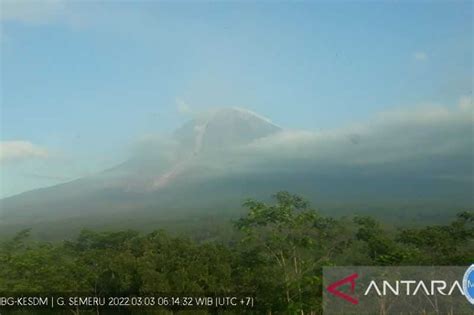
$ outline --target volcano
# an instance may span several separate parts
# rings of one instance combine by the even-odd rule
[[[416,216],[421,209],[458,209],[472,204],[472,181],[453,181],[433,174],[454,173],[471,168],[472,156],[459,155],[449,163],[442,155],[430,155],[419,158],[392,160],[383,164],[377,161],[360,164],[360,157],[371,156],[369,152],[376,152],[380,143],[378,134],[373,135],[375,146],[359,135],[356,142],[349,136],[297,145],[288,132],[264,117],[243,108],[222,108],[199,116],[189,121],[165,139],[152,137],[140,143],[137,153],[126,161],[97,174],[47,188],[38,189],[0,200],[0,234],[12,233],[24,228],[32,228],[40,237],[53,239],[76,232],[83,228],[129,228],[152,229],[190,224],[201,219],[205,226],[217,219],[227,220],[240,214],[242,201],[248,198],[264,199],[278,191],[285,190],[299,194],[335,213],[334,209],[345,209],[340,214],[353,214],[362,208],[387,216],[389,207],[391,216],[399,218],[409,212]]]
[[[51,226],[62,231],[72,225],[93,226],[104,226],[119,218],[125,223],[131,217],[141,217],[145,220],[150,217],[173,218],[178,212],[186,217],[188,212],[179,210],[213,207],[214,201],[222,199],[222,192],[217,192],[209,182],[216,174],[204,162],[221,157],[224,163],[218,167],[224,167],[226,159],[222,157],[234,148],[277,133],[283,130],[268,119],[248,110],[240,108],[222,108],[202,115],[188,122],[174,132],[166,145],[152,140],[146,143],[147,148],[121,164],[94,175],[50,187],[38,189],[0,200],[0,228],[3,232],[29,227],[44,229]],[[238,196],[237,201],[243,197],[236,189],[233,193]],[[216,183],[223,179],[216,178]]]

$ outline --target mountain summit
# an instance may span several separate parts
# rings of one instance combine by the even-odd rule
[[[183,146],[193,148],[193,153],[198,154],[202,152],[207,152],[231,146],[246,144],[263,137],[268,136],[282,129],[274,124],[268,119],[248,110],[240,108],[222,108],[211,112],[206,115],[195,119],[187,123],[176,131],[174,134],[175,139]]]

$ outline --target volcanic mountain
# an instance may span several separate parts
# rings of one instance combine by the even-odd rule
[[[35,190],[0,200],[0,234],[9,234],[24,228],[31,228],[41,238],[56,238],[76,232],[82,228],[134,228],[155,229],[161,227],[174,228],[200,222],[207,226],[216,220],[227,220],[239,214],[241,202],[248,198],[264,199],[281,189],[300,194],[335,213],[332,209],[345,209],[340,213],[353,214],[362,209],[373,211],[384,216],[388,214],[399,219],[408,214],[417,216],[423,208],[431,213],[436,209],[453,209],[472,204],[472,181],[454,181],[436,174],[463,174],[463,170],[471,170],[472,153],[463,154],[452,151],[449,160],[436,150],[419,157],[416,150],[397,150],[386,144],[384,130],[365,135],[310,136],[311,141],[302,142],[297,139],[309,138],[305,133],[294,135],[255,113],[241,108],[225,108],[206,113],[190,121],[166,138],[150,138],[141,142],[135,155],[121,164],[97,174],[54,186]],[[380,162],[378,156],[390,156],[386,162]]]
[[[215,206],[215,201],[224,198],[223,191],[214,190],[213,177],[217,186],[221,180],[216,172],[223,168],[232,168],[232,161],[223,158],[231,149],[271,135],[280,132],[280,128],[265,118],[248,110],[239,108],[224,108],[209,112],[190,121],[174,132],[171,138],[164,142],[154,139],[150,139],[141,144],[144,149],[124,163],[95,175],[50,187],[38,189],[0,200],[0,228],[3,232],[16,230],[25,227],[41,227],[58,225],[70,226],[95,226],[114,225],[117,220],[123,223],[130,222],[130,217],[141,218],[145,221],[150,217],[167,219],[188,216],[188,212]],[[237,184],[233,189],[233,201],[241,201],[243,197]],[[209,168],[209,159],[220,160],[219,166]],[[53,228],[63,230],[59,226]]]

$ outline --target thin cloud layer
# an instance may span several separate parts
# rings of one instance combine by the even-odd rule
[[[413,58],[418,61],[426,61],[428,59],[428,55],[424,52],[422,51],[418,51],[413,54]]]
[[[4,141],[0,143],[0,162],[4,163],[17,161],[34,158],[48,158],[49,154],[48,150],[32,143],[28,141]]]
[[[58,19],[61,14],[64,14],[65,6],[65,0],[59,0],[31,1],[25,0],[6,0],[1,2],[1,8],[0,21],[15,21],[28,24],[46,24]]]
[[[302,158],[318,160],[323,160],[345,164],[360,165],[376,163],[385,163],[412,159],[427,158],[434,156],[472,155],[473,143],[473,111],[472,100],[463,99],[457,108],[450,109],[445,107],[430,107],[382,113],[368,123],[352,126],[332,131],[320,132],[286,131],[250,144],[247,148],[243,148],[243,152],[255,152],[267,157],[276,156],[280,158]]]
[[[293,171],[310,171],[339,172],[340,167],[355,169],[367,173],[375,173],[383,177],[385,172],[410,176],[412,171],[425,178],[440,178],[466,181],[466,177],[472,180],[473,172],[474,124],[472,99],[464,98],[457,107],[429,106],[382,113],[368,122],[329,131],[318,132],[295,130],[285,130],[257,140],[245,145],[231,147],[230,151],[205,154],[197,157],[189,163],[206,169],[209,176],[225,176],[229,173],[233,175],[263,172]]]

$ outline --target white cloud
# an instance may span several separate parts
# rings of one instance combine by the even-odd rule
[[[63,25],[76,30],[81,30],[90,26],[96,20],[101,21],[111,15],[97,16],[97,11],[94,5],[97,2],[91,1],[51,0],[0,0],[0,23],[2,27],[0,31],[2,37],[6,37],[5,33],[8,32],[7,26],[9,22],[20,23],[29,26],[41,26],[54,24],[57,25]]]
[[[413,54],[413,58],[418,61],[424,61],[428,59],[428,57],[427,53],[426,53],[422,51],[418,51]]]
[[[21,0],[3,0],[1,3],[1,8],[0,21],[15,21],[30,24],[45,24],[57,19],[60,15],[64,13],[65,7],[65,0],[45,0],[41,1]]]
[[[181,99],[177,98],[176,101],[176,106],[178,113],[185,115],[192,115],[193,113],[193,112],[189,105]]]
[[[267,164],[290,165],[301,163],[307,163],[317,168],[327,164],[352,166],[386,165],[390,164],[407,165],[413,161],[425,161],[427,165],[437,159],[444,160],[445,166],[459,167],[457,159],[473,158],[473,152],[474,138],[473,134],[474,118],[472,110],[467,116],[465,110],[472,108],[472,101],[467,98],[463,98],[458,106],[447,107],[441,106],[427,106],[381,113],[371,120],[367,122],[332,130],[318,132],[286,130],[271,136],[257,140],[248,145],[235,149],[234,157],[240,158],[250,164],[261,164],[257,167]],[[464,171],[472,174],[473,168]]]
[[[474,116],[474,101],[472,97],[470,96],[464,96],[460,98],[459,104],[459,108],[463,111],[470,111],[472,116],[473,114]]]
[[[4,141],[0,143],[0,162],[16,161],[21,160],[33,158],[47,158],[49,155],[48,151],[44,148],[35,145],[28,141]]]

